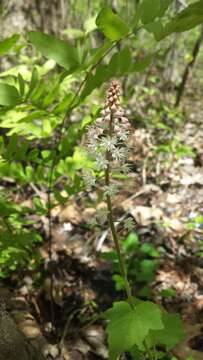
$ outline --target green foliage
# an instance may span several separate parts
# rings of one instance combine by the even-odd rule
[[[138,11],[139,17],[143,24],[147,24],[152,22],[160,13],[161,7],[160,0],[142,0],[138,8]]]
[[[42,55],[49,59],[53,59],[58,64],[63,67],[70,72],[75,70],[77,68],[79,64],[79,60],[77,52],[75,48],[66,42],[56,38],[56,37],[45,34],[40,32],[32,31],[28,33],[28,37],[30,41],[37,49],[39,51],[43,54]]]
[[[0,83],[0,105],[11,107],[12,107],[18,104],[20,100],[20,96],[16,88],[15,87],[4,83]]]
[[[108,338],[109,346],[109,354],[111,360],[116,360],[119,355],[126,351],[130,351],[135,344],[139,348],[143,349],[143,343],[150,330],[157,330],[163,328],[163,324],[161,318],[161,313],[157,305],[150,302],[144,302],[137,304],[133,310],[128,303],[123,301],[124,302],[118,302],[113,304],[113,308],[106,311],[105,318],[110,321],[107,327]],[[125,330],[127,325],[127,331]]]
[[[172,33],[181,32],[187,31],[203,23],[203,1],[201,0],[192,4],[187,7],[165,24],[159,19],[152,22],[159,15],[163,16],[164,11],[168,8],[168,3],[167,1],[161,10],[158,5],[159,1],[155,1],[156,5],[152,13],[152,17],[150,22],[150,7],[151,2],[147,0],[143,0],[146,7],[144,14],[148,14],[149,10],[149,17],[142,22],[146,25],[146,29],[154,34],[157,41],[159,41],[163,39]]]
[[[129,31],[129,29],[127,25],[115,14],[113,12],[110,8],[103,8],[98,15],[96,19],[96,23],[97,27],[101,30],[108,39],[112,41],[117,41],[128,35]]]
[[[156,350],[156,346],[160,345],[165,347],[166,351],[168,351],[178,343],[184,339],[184,334],[180,319],[177,314],[168,314],[161,311],[157,305],[148,301],[138,301],[134,299],[134,308],[131,308],[127,302],[115,302],[112,308],[105,312],[105,317],[109,322],[107,326],[107,330],[109,347],[109,356],[111,360],[116,360],[118,356],[125,352],[130,352],[133,358],[137,359],[141,358],[141,354],[146,351],[155,355],[157,359],[160,358],[161,352]],[[162,352],[162,355],[166,354]]]
[[[148,283],[154,280],[155,273],[158,265],[157,259],[160,255],[158,251],[154,245],[149,243],[145,243],[141,244],[138,237],[137,233],[131,233],[121,242],[123,253],[125,257],[127,272],[129,277],[132,282]],[[118,263],[118,259],[117,255],[115,251],[108,252],[101,253],[101,258],[108,261],[112,262],[113,266],[113,274],[112,278],[114,281],[116,290],[120,291],[120,290],[124,289],[124,284],[119,274],[118,276],[119,268]],[[140,296],[147,296],[140,291]]]
[[[130,14],[122,3],[123,11],[113,12],[111,8],[95,6],[95,11],[89,14],[81,28],[72,27],[64,30],[62,34],[72,40],[68,41],[37,31],[30,31],[27,38],[37,51],[30,56],[28,48],[21,53],[21,44],[16,45],[20,35],[16,34],[0,42],[0,56],[7,54],[11,50],[16,50],[17,59],[12,67],[1,74],[0,89],[0,175],[3,181],[8,181],[8,197],[3,194],[6,186],[1,186],[0,209],[0,276],[5,277],[12,271],[25,266],[32,268],[39,264],[40,259],[35,249],[42,238],[33,228],[43,215],[47,217],[49,209],[62,204],[66,204],[70,197],[80,194],[86,188],[80,174],[83,169],[95,171],[93,162],[89,155],[82,149],[81,140],[89,124],[93,124],[100,110],[100,93],[103,84],[113,78],[122,78],[126,94],[130,99],[137,96],[135,89],[137,85],[136,75],[148,69],[152,62],[153,72],[163,71],[163,66],[169,47],[168,39],[164,40],[170,34],[187,31],[203,23],[203,0],[194,2],[178,13],[170,17],[170,6],[173,0],[141,0],[134,14]],[[158,306],[148,301],[133,300],[134,308],[124,301],[114,303],[112,308],[105,313],[105,318],[109,321],[107,329],[110,352],[110,359],[115,360],[124,352],[130,352],[133,358],[137,360],[147,356],[150,359],[160,359],[183,338],[183,332],[178,315],[163,313]],[[195,156],[193,150],[181,142],[174,134],[172,128],[182,121],[176,110],[171,111],[166,105],[159,109],[150,102],[151,98],[160,94],[159,82],[162,75],[152,77],[152,87],[143,86],[146,80],[140,82],[142,92],[135,106],[146,101],[151,121],[143,123],[164,135],[154,148],[154,154],[159,153],[165,154],[168,162],[168,155],[174,155],[178,158],[186,156]],[[120,242],[131,284],[137,281],[141,286],[153,280],[158,263],[159,252],[154,245],[148,242],[141,242],[136,233],[132,233]],[[113,264],[113,278],[117,290],[124,290],[126,280],[120,275],[118,256],[114,250],[101,256]],[[26,190],[31,194],[32,208],[15,203],[13,194],[19,194],[20,200]],[[166,289],[159,294],[164,297],[175,296],[173,289]],[[85,14],[83,2],[76,2],[75,7],[80,14]],[[87,97],[97,90],[92,108]],[[138,294],[146,298],[148,289],[144,286]],[[194,226],[201,223],[200,219],[192,221],[188,226]],[[51,193],[50,204],[41,193],[46,194]],[[132,114],[132,124],[135,119],[133,111],[134,103],[130,103]],[[156,45],[156,41],[163,40],[162,47]],[[155,68],[154,62],[159,62],[159,67]],[[41,56],[49,60],[43,63]],[[133,85],[128,87],[128,81]],[[167,114],[167,120],[163,117]],[[32,215],[36,217],[34,221]]]
[[[184,339],[185,335],[182,326],[180,318],[178,314],[173,314],[163,313],[162,316],[162,320],[164,325],[164,329],[150,332],[146,341],[149,347],[153,347],[157,344],[164,345],[167,351],[173,348],[177,343],[182,341]]]
[[[164,37],[169,35],[174,32],[180,32],[187,31],[203,23],[203,1],[201,0],[197,2],[190,5],[176,16],[169,22],[165,25],[164,29],[164,33],[163,35]]]
[[[25,217],[29,214],[31,214],[31,209],[24,206],[20,206],[10,201],[1,195],[0,200],[0,267],[0,277],[5,277],[9,275],[9,271],[17,270],[19,266],[25,266],[25,265],[33,267],[37,266],[40,258],[37,253],[33,254],[32,250],[35,244],[42,241],[41,237],[35,230],[28,231],[28,229],[23,229],[23,227],[28,225],[32,223]]]
[[[12,35],[12,36],[5,39],[1,41],[0,42],[0,56],[2,56],[8,53],[13,46],[15,45],[18,40],[20,36],[17,34],[16,34]]]

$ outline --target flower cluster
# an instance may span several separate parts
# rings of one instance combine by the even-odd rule
[[[96,121],[94,125],[89,128],[88,137],[89,141],[88,146],[90,152],[95,156],[97,169],[100,170],[105,170],[107,167],[109,162],[106,158],[106,152],[108,151],[111,155],[111,167],[118,168],[123,172],[129,172],[125,162],[128,156],[128,150],[125,142],[128,138],[129,134],[129,122],[125,115],[124,111],[120,104],[120,97],[121,93],[120,84],[114,80],[111,84],[107,92],[107,96],[105,105],[100,114],[100,117]]]

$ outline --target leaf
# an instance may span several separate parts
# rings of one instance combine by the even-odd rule
[[[123,289],[125,289],[125,281],[124,281],[122,276],[118,274],[114,274],[112,277],[112,279],[113,279],[115,283],[115,287],[117,291],[119,291]]]
[[[53,113],[57,115],[63,113],[67,111],[73,99],[73,94],[74,93],[70,92],[66,94],[59,104],[58,103],[54,109],[53,108]]]
[[[130,350],[135,344],[138,348],[142,348],[143,342],[148,334],[150,329],[163,329],[163,324],[161,318],[161,313],[159,307],[155,304],[148,301],[144,302],[140,302],[133,310],[127,302],[122,301],[120,302],[114,302],[113,307],[105,312],[105,318],[110,321],[107,327],[108,338],[110,359],[112,360],[116,360],[119,355],[126,351],[130,351]]]
[[[155,246],[149,243],[143,243],[141,247],[140,246],[140,250],[141,252],[146,254],[152,257],[159,257],[160,255]]]
[[[127,73],[128,73],[131,67],[131,53],[129,48],[127,47],[126,47],[119,52],[114,54],[111,59],[109,64],[108,67],[109,76],[118,76],[116,77],[122,76]]]
[[[21,35],[16,34],[12,35],[13,36],[7,38],[2,41],[0,41],[0,56],[2,56],[6,54],[13,46],[18,40],[20,36]]]
[[[22,118],[18,120],[18,123],[25,123],[23,124],[30,122],[32,122],[32,120],[36,120],[36,119],[38,120],[47,115],[47,112],[43,110],[36,110]],[[17,127],[17,124],[16,125]]]
[[[85,32],[79,29],[75,28],[69,28],[64,30],[61,32],[69,37],[67,38],[73,39],[77,39],[84,38],[85,34]]]
[[[31,43],[36,47],[38,51],[40,51],[42,55],[49,59],[53,59],[56,63],[68,70],[72,71],[76,69],[79,65],[79,61],[77,53],[76,48],[67,43],[67,42],[50,35],[40,32],[36,31],[32,31],[28,33],[28,37]]]
[[[147,55],[144,59],[135,61],[136,62],[132,64],[131,68],[131,72],[141,72],[145,70],[150,64],[152,60],[153,56],[153,54],[148,54],[150,55]]]
[[[131,55],[130,50],[126,47],[119,52],[113,55],[108,65],[104,65],[102,64],[97,67],[95,74],[90,74],[90,75],[86,83],[81,95],[81,99],[84,99],[86,96],[90,95],[92,91],[96,88],[100,86],[105,82],[109,80],[113,77],[118,77],[122,76],[127,73],[130,72],[131,68]]]
[[[104,55],[111,47],[112,45],[110,41],[108,40],[106,40],[102,46],[102,47],[94,49],[93,49],[91,58],[90,59],[86,65],[85,63],[84,69],[89,68],[87,67],[92,66],[95,65],[98,61],[102,60],[101,59]]]
[[[203,23],[203,0],[201,0],[197,2],[190,5],[182,11],[169,22],[165,25],[163,34],[162,35],[161,39],[175,32],[182,32],[187,31]]]
[[[103,8],[98,15],[96,19],[96,23],[97,27],[101,30],[106,37],[112,41],[116,41],[119,40],[124,37],[129,33],[129,29],[125,22],[109,8]]]
[[[167,289],[163,289],[159,294],[161,296],[166,298],[171,297],[176,297],[176,291],[170,288],[165,288]]]
[[[24,96],[25,86],[25,82],[21,74],[19,72],[18,75],[18,79],[20,94],[22,96]]]
[[[165,29],[160,19],[156,20],[156,21],[146,25],[145,28],[148,32],[153,33],[154,37],[155,37],[156,41],[160,41],[163,37],[165,33]]]
[[[173,2],[175,0],[162,0],[160,6],[160,10],[158,16],[161,17],[165,14],[166,11]]]
[[[156,330],[150,331],[147,340],[150,346],[155,345],[165,345],[167,350],[171,349],[177,344],[184,339],[185,336],[180,317],[178,314],[172,314],[164,313],[162,316],[163,323],[164,325],[164,329],[160,330]]]
[[[26,100],[31,96],[37,85],[39,77],[38,74],[37,68],[35,67],[34,66],[32,73],[29,89],[26,97]]]
[[[123,240],[122,246],[124,250],[126,253],[135,252],[139,247],[139,239],[137,234],[135,233],[131,233],[131,235],[130,233],[124,241]]]
[[[20,100],[20,96],[16,88],[15,87],[4,83],[0,83],[0,105],[7,106],[15,106]]]
[[[96,28],[97,30],[96,21],[96,16],[93,16],[89,18],[85,21],[84,25],[85,33],[87,34],[95,30]]]
[[[138,8],[138,11],[139,17],[144,25],[150,23],[159,15],[160,11],[160,0],[143,0],[140,4]]]
[[[154,260],[145,259],[140,262],[140,270],[137,274],[137,280],[140,281],[145,281],[149,282],[154,280],[155,272],[155,271],[157,267],[157,262]]]

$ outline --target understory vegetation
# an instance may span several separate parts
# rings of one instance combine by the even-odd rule
[[[33,360],[44,359],[72,360],[76,359],[189,360],[203,360],[203,311],[202,276],[203,260],[203,207],[203,108],[202,104],[203,84],[203,1],[156,0],[78,1],[64,0],[60,2],[45,2],[5,3],[1,4],[2,32],[0,44],[0,296],[0,338],[4,331],[4,313],[13,318],[20,332],[25,335],[29,344],[38,350],[38,355],[33,355]],[[0,340],[0,360],[13,359],[12,345],[5,349]],[[16,10],[16,22],[12,25],[12,14]],[[16,340],[10,335],[13,346]]]

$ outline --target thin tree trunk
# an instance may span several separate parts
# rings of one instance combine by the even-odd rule
[[[193,67],[195,63],[200,50],[201,44],[203,40],[203,26],[201,30],[201,31],[195,43],[192,53],[192,60],[187,64],[183,73],[182,80],[178,87],[176,97],[175,105],[176,107],[179,106],[180,102],[184,92],[188,78],[190,71]]]

